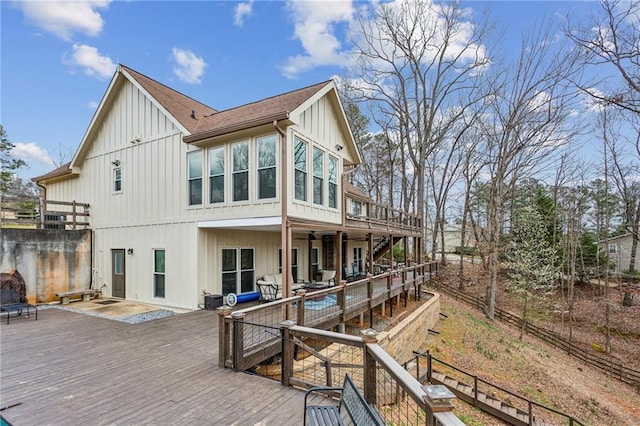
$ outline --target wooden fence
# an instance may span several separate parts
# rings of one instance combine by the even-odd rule
[[[596,354],[590,353],[570,342],[558,334],[554,332],[530,323],[515,315],[502,309],[495,307],[495,318],[525,330],[529,334],[538,338],[562,350],[585,363],[609,374],[614,378],[633,386],[640,392],[640,371],[632,369],[623,365],[622,363],[611,358]],[[469,304],[481,310],[485,309],[486,305],[483,299],[466,293],[456,288],[445,285],[435,285],[437,289]],[[434,285],[433,281],[430,285]]]
[[[0,225],[4,227],[13,227],[43,229],[89,229],[89,204],[85,203],[48,200],[38,197],[21,197],[2,195],[0,199]]]

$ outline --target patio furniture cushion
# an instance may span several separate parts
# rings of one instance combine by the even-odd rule
[[[276,284],[274,285],[281,286],[282,284],[282,275],[283,274],[280,273],[276,274],[268,274],[263,276],[262,281],[269,283]]]

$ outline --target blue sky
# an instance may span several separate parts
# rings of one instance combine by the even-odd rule
[[[38,176],[54,168],[54,161],[70,160],[85,131],[118,63],[124,64],[219,110],[236,106],[326,80],[335,75],[344,75],[349,64],[349,46],[345,36],[350,23],[364,3],[347,0],[301,1],[126,1],[93,0],[77,3],[56,1],[34,2],[1,1],[1,87],[0,122],[15,146],[14,156],[24,159],[30,167],[20,172],[22,178]],[[594,1],[570,2],[473,1],[462,4],[478,13],[489,6],[497,23],[506,30],[505,48],[518,49],[521,33],[546,16],[559,19],[569,13],[574,21],[599,9]]]

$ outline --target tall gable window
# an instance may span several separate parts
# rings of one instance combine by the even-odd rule
[[[116,168],[113,170],[114,182],[114,192],[120,192],[122,189],[122,177],[121,168]]]
[[[249,190],[248,186],[249,182],[249,145],[247,141],[232,144],[233,190],[233,201],[245,201],[249,199]]]
[[[330,208],[337,208],[337,199],[338,195],[337,184],[337,180],[338,172],[337,174],[338,161],[337,157],[329,156],[328,169],[328,178],[329,182],[328,191],[328,204]]]
[[[296,137],[295,140],[294,154],[295,182],[295,200],[307,201],[307,143],[304,141]]]
[[[189,205],[197,205],[202,204],[202,190],[203,162],[203,158],[202,151],[194,151],[188,153],[188,199]]]
[[[324,153],[320,149],[313,147],[313,200],[314,204],[323,204],[323,195],[324,173]]]
[[[271,135],[263,138],[259,138],[257,142],[258,158],[258,199],[276,198],[276,178],[277,174],[276,163],[276,135]]]
[[[223,146],[218,148],[214,148],[209,151],[209,203],[224,203],[224,182],[225,160],[225,150]]]

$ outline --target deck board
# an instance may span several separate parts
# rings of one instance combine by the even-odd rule
[[[37,320],[18,318],[9,324],[0,323],[0,407],[21,403],[1,413],[12,425],[126,425],[137,424],[302,425],[304,392],[281,386],[278,382],[265,378],[218,368],[218,318],[214,311],[197,311],[134,325],[57,309],[41,309]]]

